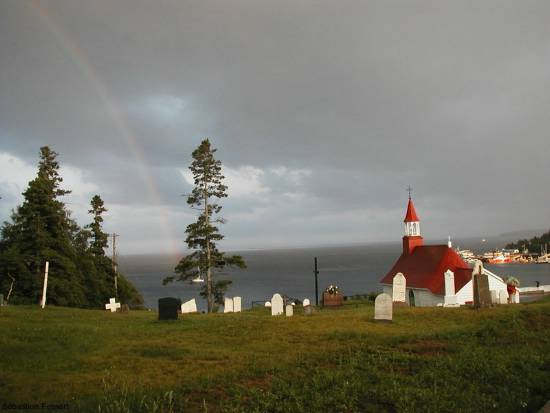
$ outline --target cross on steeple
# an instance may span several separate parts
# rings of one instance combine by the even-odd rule
[[[412,186],[411,188],[410,184],[407,188],[409,199],[411,199]]]

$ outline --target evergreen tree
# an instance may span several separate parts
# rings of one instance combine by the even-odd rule
[[[70,217],[70,213],[59,198],[71,192],[61,188],[62,179],[59,173],[59,165],[56,159],[57,153],[44,146],[40,151],[40,157],[37,176],[31,181],[23,194],[24,200],[12,215],[11,222],[5,222],[1,230],[0,245],[0,287],[2,292],[10,291],[13,283],[12,303],[37,303],[41,295],[45,262],[50,261],[47,299],[47,303],[68,306],[91,307],[103,306],[107,299],[114,295],[113,280],[114,273],[111,260],[105,256],[104,249],[107,245],[107,235],[102,230],[102,213],[106,211],[101,199],[97,194],[91,201],[93,222],[82,230]],[[119,296],[123,301],[135,307],[143,305],[143,299],[131,284],[121,275],[119,282]]]
[[[93,222],[87,226],[90,230],[92,240],[89,247],[93,255],[98,256],[105,256],[105,250],[108,246],[108,234],[104,233],[102,229],[103,218],[102,214],[108,210],[104,207],[104,203],[99,195],[95,195],[91,201],[91,208],[88,212],[93,215]]]
[[[105,250],[108,246],[108,234],[103,231],[102,225],[104,220],[102,214],[107,211],[103,201],[99,195],[95,195],[90,202],[91,208],[88,212],[92,215],[92,222],[79,232],[75,240],[77,248],[80,252],[80,262],[86,277],[86,291],[88,299],[90,305],[95,307],[101,306],[111,297],[115,297],[116,293],[114,285],[115,273],[113,262],[109,257],[105,255]],[[140,307],[144,304],[141,296],[133,286],[122,274],[118,274],[118,297],[120,301],[133,307]],[[85,245],[89,245],[88,249]]]
[[[212,312],[215,303],[222,304],[225,291],[231,282],[230,280],[214,280],[214,272],[219,271],[228,266],[235,266],[241,268],[247,268],[242,256],[227,256],[217,248],[216,243],[224,238],[215,224],[220,224],[224,222],[222,218],[214,218],[222,209],[221,205],[214,203],[214,199],[227,197],[227,187],[223,183],[224,177],[221,172],[222,166],[220,161],[214,158],[215,149],[211,147],[210,141],[206,138],[192,154],[193,160],[189,168],[192,172],[195,185],[190,195],[187,196],[187,202],[192,208],[200,211],[197,221],[188,225],[186,231],[187,236],[185,241],[189,249],[194,251],[181,259],[175,269],[177,276],[165,277],[163,285],[173,281],[181,281],[190,280],[206,273],[206,282],[201,290],[201,294],[207,301],[208,312]]]
[[[71,192],[61,188],[62,179],[59,173],[59,165],[56,159],[57,153],[46,146],[40,149],[40,159],[36,178],[32,180],[23,194],[24,202],[12,215],[12,223],[6,223],[2,229],[2,239],[0,243],[0,267],[3,273],[9,271],[16,272],[16,285],[13,296],[15,302],[37,302],[40,296],[45,262],[50,261],[50,275],[48,290],[48,302],[61,305],[85,305],[85,299],[82,287],[82,276],[77,268],[75,250],[72,242],[78,228],[59,198]]]
[[[529,240],[525,239],[521,239],[514,243],[510,243],[506,245],[506,248],[513,249],[518,249],[522,251],[526,249],[532,253],[540,253],[545,251],[550,252],[549,248],[550,246],[550,230],[539,236],[535,236]]]

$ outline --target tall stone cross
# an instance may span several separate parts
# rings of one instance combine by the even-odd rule
[[[121,308],[121,304],[116,302],[116,299],[114,298],[110,298],[109,303],[105,305],[106,310],[110,310],[112,312],[116,312],[117,308]]]

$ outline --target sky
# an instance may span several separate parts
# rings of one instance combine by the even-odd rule
[[[205,137],[209,137],[223,166],[230,197],[223,199],[223,249],[247,249],[401,241],[409,184],[425,238],[473,237],[549,227],[550,125],[550,1],[374,1],[142,0],[39,1],[3,0],[0,9],[0,220],[8,220],[12,209],[22,202],[21,194],[35,174],[40,146],[48,145],[58,153],[65,188],[74,191],[63,199],[80,225],[89,223],[89,201],[94,194],[100,194],[109,210],[105,217],[105,231],[118,233],[120,253],[179,253],[184,250],[185,227],[197,217],[182,196],[192,190],[188,171],[192,152]]]

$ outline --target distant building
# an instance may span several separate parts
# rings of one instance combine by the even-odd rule
[[[403,252],[391,269],[380,281],[383,287],[383,292],[393,297],[395,301],[403,301],[412,306],[435,306],[439,305],[452,306],[462,305],[471,302],[473,298],[472,269],[452,247],[450,239],[448,245],[425,245],[420,229],[420,220],[416,212],[412,199],[409,197],[406,215],[404,220],[405,228],[405,234],[403,238]],[[483,273],[487,274],[489,281],[489,289],[496,291],[497,297],[500,290],[506,290],[506,285],[500,277],[483,268]],[[396,275],[400,286],[394,286],[394,279]]]

